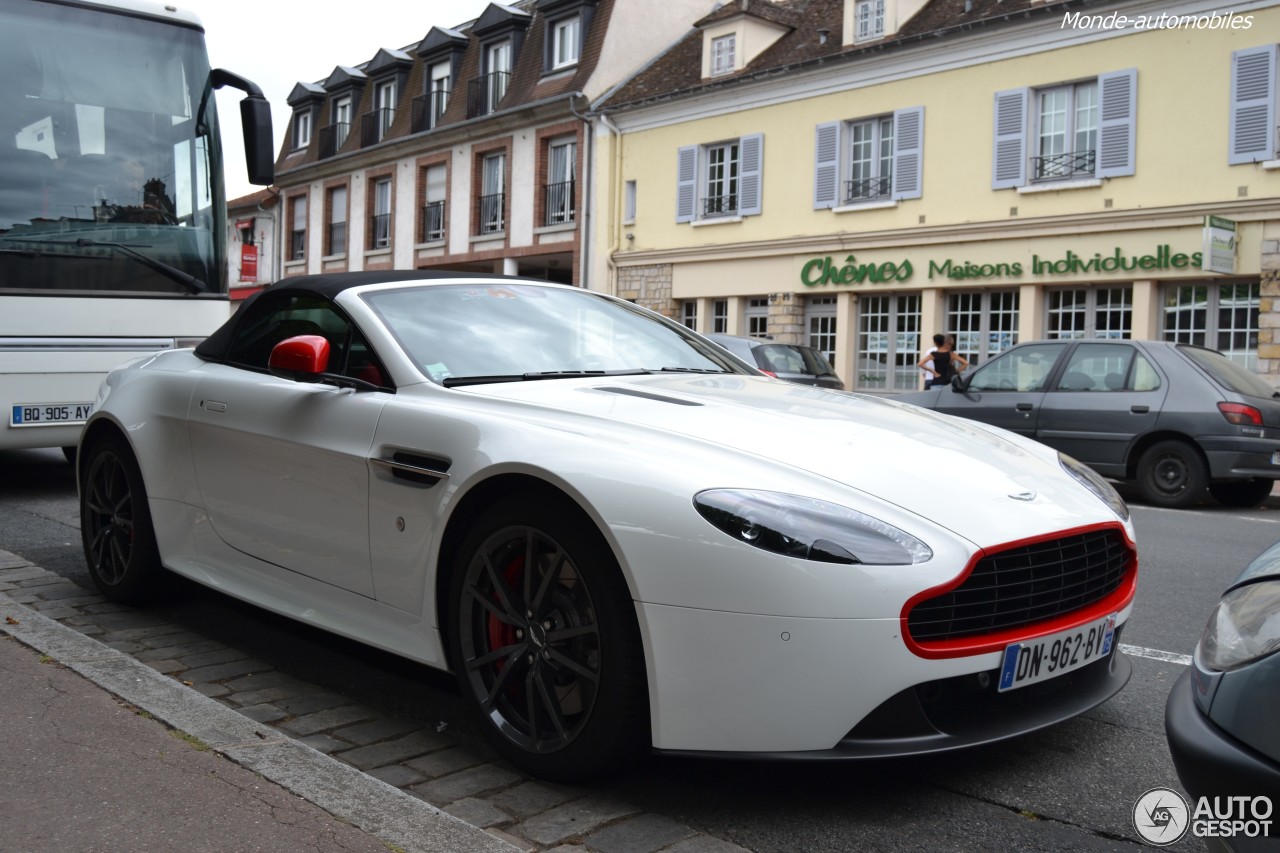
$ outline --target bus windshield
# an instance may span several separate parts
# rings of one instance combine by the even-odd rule
[[[102,9],[23,0],[0,0],[0,169],[0,292],[165,295],[207,294],[225,297],[223,205],[221,182],[214,97],[204,98],[210,71],[201,31],[193,27],[126,14],[103,14]]]

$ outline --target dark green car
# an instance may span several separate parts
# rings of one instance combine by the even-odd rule
[[[1158,341],[1096,339],[1029,342],[1016,345],[985,364],[956,377],[950,386],[899,395],[897,400],[998,426],[1037,440],[1082,461],[1110,479],[1136,483],[1144,500],[1161,507],[1186,507],[1202,499],[1206,489],[1221,503],[1241,508],[1261,504],[1280,477],[1280,394],[1258,375],[1216,351],[1197,346]]]

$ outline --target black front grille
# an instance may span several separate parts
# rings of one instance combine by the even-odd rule
[[[920,602],[908,614],[908,628],[913,639],[920,642],[964,638],[1034,623],[1079,609],[1103,599],[1119,587],[1129,566],[1131,553],[1120,530],[1110,529],[1083,533],[990,554],[979,561],[970,576],[954,590]]]

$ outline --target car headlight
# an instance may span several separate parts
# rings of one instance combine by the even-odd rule
[[[1126,503],[1111,484],[1094,470],[1065,454],[1059,452],[1059,460],[1062,468],[1084,486],[1092,492],[1119,516],[1123,520],[1128,521],[1130,513]]]
[[[1209,617],[1198,647],[1198,655],[1201,663],[1210,670],[1223,671],[1238,667],[1280,650],[1280,581],[1262,581],[1233,590],[1223,597]]]
[[[892,565],[921,563],[933,558],[931,549],[915,537],[893,526],[858,511],[820,500],[776,492],[712,488],[694,496],[696,510],[715,527],[742,542],[769,552],[821,562],[849,564]]]

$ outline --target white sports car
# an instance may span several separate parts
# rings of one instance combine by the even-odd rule
[[[263,607],[457,674],[464,694],[502,755],[528,772],[560,780],[606,770],[636,750],[801,759],[898,756],[974,745],[1029,732],[1089,710],[1122,689],[1131,669],[1116,647],[1135,594],[1137,560],[1128,509],[1105,480],[1069,458],[1007,432],[881,399],[801,386],[768,378],[683,327],[627,302],[580,289],[510,278],[412,273],[360,273],[289,279],[260,292],[201,346],[137,360],[108,376],[83,435],[78,462],[84,547],[93,579],[107,596],[127,602],[153,594],[167,569]]]

